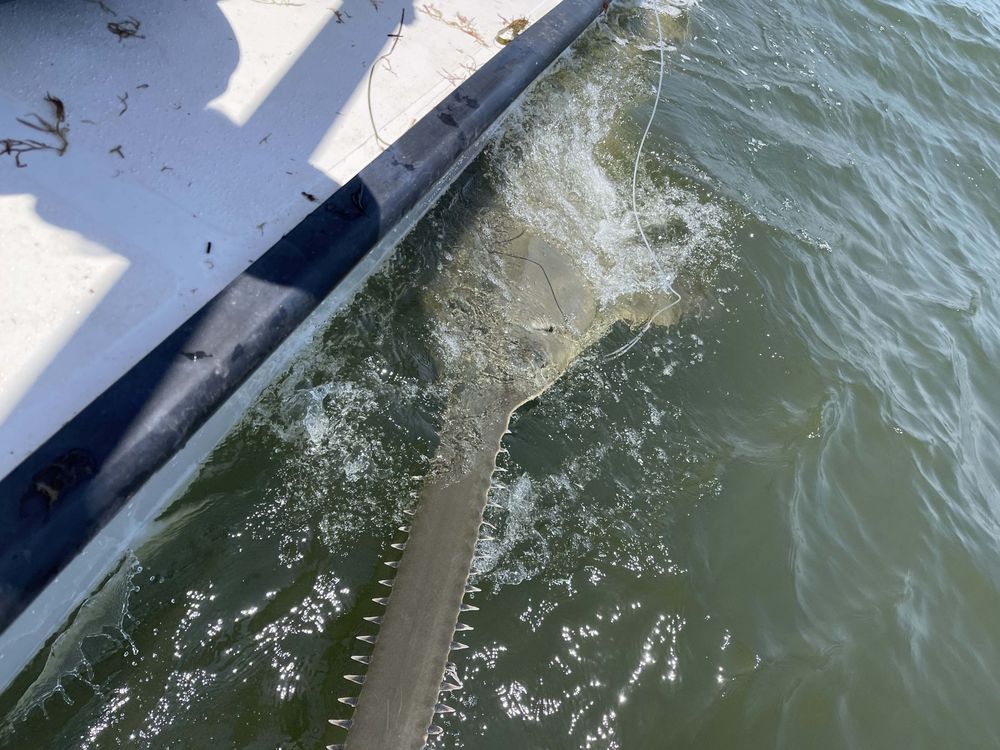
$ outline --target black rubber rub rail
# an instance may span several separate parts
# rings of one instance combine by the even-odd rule
[[[578,37],[599,12],[602,0],[565,0],[504,48],[370,164],[47,441],[0,482],[0,632],[7,627],[159,468],[163,466],[384,236],[459,162],[532,82]]]

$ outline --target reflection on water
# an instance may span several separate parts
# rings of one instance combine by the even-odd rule
[[[1000,113],[1000,27],[995,9],[970,2],[853,0],[836,4],[712,0],[682,15],[639,186],[644,224],[696,303],[676,328],[652,329],[626,357],[605,357],[632,337],[621,324],[579,358],[551,390],[516,414],[494,490],[496,537],[481,564],[469,654],[458,663],[465,683],[438,746],[455,748],[860,747],[992,747],[1000,741],[992,697],[1000,693],[998,518],[998,333]],[[0,699],[3,747],[311,748],[336,738],[329,728],[362,617],[372,614],[384,554],[428,466],[447,398],[427,291],[459,252],[528,225],[576,248],[605,302],[650,282],[629,211],[630,169],[657,76],[650,5],[617,8],[532,95],[508,129],[405,242],[391,267],[372,281],[221,445],[122,578],[110,578],[106,603],[79,614],[75,632],[105,632],[99,640],[64,638]]]

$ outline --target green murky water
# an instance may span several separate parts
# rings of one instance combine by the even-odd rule
[[[847,0],[841,3],[709,0],[676,19],[661,5],[671,46],[660,106],[640,169],[639,209],[659,255],[675,272],[693,307],[678,327],[651,330],[624,357],[605,357],[633,335],[621,326],[575,364],[556,386],[516,415],[496,489],[498,537],[483,564],[469,649],[458,663],[465,682],[438,748],[982,748],[1000,745],[1000,427],[1000,306],[1000,11],[988,0]],[[0,746],[14,748],[314,748],[340,738],[325,719],[340,715],[355,645],[397,526],[432,456],[445,393],[421,291],[462,243],[484,242],[484,233],[543,227],[582,248],[613,248],[619,261],[599,270],[608,296],[649,278],[630,211],[630,170],[658,77],[652,8],[624,7],[580,42],[562,68],[538,86],[503,138],[490,148],[404,243],[391,267],[374,279],[212,455],[196,481],[165,514],[162,531],[127,560],[64,635],[0,699]]]

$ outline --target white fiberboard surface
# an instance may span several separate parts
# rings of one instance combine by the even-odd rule
[[[59,138],[18,123],[33,112],[54,123],[55,109],[47,93],[64,104],[67,147],[63,156],[50,148],[25,152],[0,156],[0,478],[125,372],[380,152],[371,119],[383,141],[393,141],[502,47],[493,39],[510,19],[540,19],[558,0],[442,0],[414,5],[405,0],[103,0],[0,0],[0,152],[6,139],[59,145]],[[402,35],[388,60],[378,61],[391,48],[404,10]],[[367,79],[374,63],[370,111]]]

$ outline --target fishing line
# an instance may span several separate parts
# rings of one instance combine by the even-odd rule
[[[398,29],[396,33],[387,35],[394,40],[393,41],[388,52],[376,59],[369,70],[367,89],[367,98],[368,110],[376,144],[383,151],[391,145],[380,137],[376,124],[372,104],[372,84],[375,71],[378,64],[384,61],[388,64],[388,60],[394,51],[399,41],[402,37],[402,32],[405,21],[405,7],[402,10]]]
[[[681,296],[673,286],[673,280],[660,263],[644,231],[637,205],[637,185],[639,166],[645,143],[656,115],[661,95],[665,68],[664,43],[659,12],[654,10],[659,41],[659,78],[652,110],[637,150],[632,173],[632,210],[637,228],[654,266],[660,275],[663,285],[676,297],[673,301],[653,313],[634,338],[626,344],[607,355],[606,360],[614,359],[626,353],[637,344],[659,316],[672,308],[682,300]]]
[[[546,281],[555,304],[563,318],[565,324],[569,327],[569,320],[562,307],[557,296],[553,285],[543,264],[533,259],[523,256],[495,249],[487,251],[491,253],[535,264],[542,272]],[[519,238],[525,234],[526,230],[522,229],[519,233],[509,238],[500,241],[500,244],[507,244]]]

